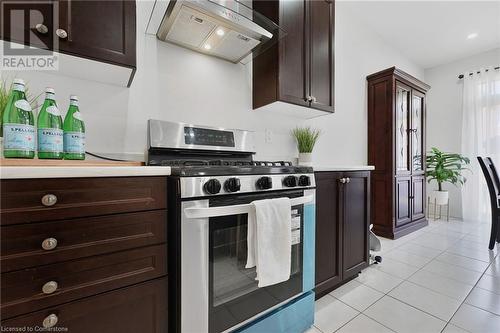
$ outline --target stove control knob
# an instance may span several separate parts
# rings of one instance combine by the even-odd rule
[[[203,187],[204,191],[208,194],[215,194],[219,193],[221,189],[221,185],[219,181],[216,179],[209,179],[204,185]]]
[[[227,179],[224,183],[224,188],[226,192],[230,192],[230,193],[239,191],[241,187],[240,180],[240,179],[232,177],[234,178],[232,178]]]
[[[288,176],[283,179],[283,185],[286,187],[293,187],[297,186],[297,178],[294,176]]]
[[[271,189],[273,185],[272,184],[272,178],[268,176],[264,176],[264,177],[259,178],[256,183],[256,185],[257,189],[262,190],[264,190]]]
[[[298,182],[299,186],[309,186],[311,185],[311,181],[309,176],[303,175],[299,177]]]

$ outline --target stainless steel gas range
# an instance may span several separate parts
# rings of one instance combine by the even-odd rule
[[[169,251],[169,332],[207,332],[212,333],[227,332],[303,332],[312,325],[314,317],[314,297],[315,199],[315,182],[312,168],[294,166],[289,162],[253,162],[254,149],[252,132],[150,120],[148,136],[148,164],[170,166],[173,172],[168,182],[169,196],[168,246]],[[257,287],[255,268],[245,269],[247,254],[247,231],[250,203],[256,200],[282,197],[291,198],[292,234],[292,261],[290,278],[285,282],[262,288]]]

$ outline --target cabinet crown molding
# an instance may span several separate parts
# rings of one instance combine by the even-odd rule
[[[394,66],[367,76],[367,80],[370,81],[381,78],[387,76],[394,76],[398,79],[404,83],[414,86],[425,92],[429,90],[431,86],[415,77]]]

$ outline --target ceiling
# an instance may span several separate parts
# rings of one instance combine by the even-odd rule
[[[494,1],[338,1],[336,6],[341,6],[359,18],[360,22],[378,33],[381,37],[415,63],[425,69],[433,67],[499,47],[500,47],[500,0]],[[477,33],[477,37],[472,39],[466,37],[473,33]]]

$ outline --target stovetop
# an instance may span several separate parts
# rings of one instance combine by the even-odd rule
[[[245,175],[285,174],[296,174],[313,173],[312,167],[297,166],[293,166],[291,162],[287,161],[266,161],[232,160],[225,160],[221,159],[213,160],[189,160],[150,160],[148,165],[157,166],[168,166],[172,168],[171,175],[176,176],[202,176]]]

